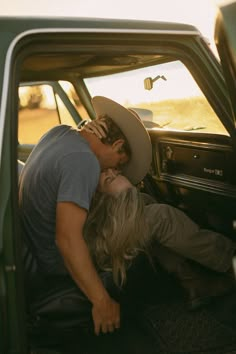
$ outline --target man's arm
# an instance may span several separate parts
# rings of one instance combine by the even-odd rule
[[[87,211],[73,203],[69,202],[61,202],[57,204],[56,227],[56,243],[63,257],[66,266],[72,277],[81,290],[82,290],[91,302],[93,306],[92,312],[95,332],[97,335],[101,331],[104,333],[111,332],[120,326],[120,305],[111,298],[104,287],[102,282],[97,273],[90,256],[89,251],[83,236],[83,229],[87,216]]]

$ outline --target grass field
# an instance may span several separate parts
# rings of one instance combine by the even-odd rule
[[[228,134],[217,116],[205,99],[196,98],[192,98],[188,100],[184,99],[162,101],[157,103],[146,104],[146,103],[141,104],[137,107],[151,110],[153,113],[153,121],[159,124],[164,129],[191,130],[198,132],[214,133],[228,135]],[[36,143],[43,134],[52,127],[60,123],[57,111],[54,109],[46,109],[42,108],[30,109],[26,108],[19,111],[19,143],[25,143],[32,144]]]
[[[165,129],[170,128],[180,130],[194,130],[209,133],[214,133],[228,135],[227,131],[225,129],[220,120],[205,99],[197,98],[192,98],[188,100],[186,99],[170,100],[162,101],[157,103],[149,104],[143,104],[138,107],[143,108],[150,109],[153,113],[153,121],[160,124]]]

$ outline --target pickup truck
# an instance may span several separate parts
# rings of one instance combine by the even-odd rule
[[[141,306],[130,323],[114,334],[100,336],[71,334],[64,337],[59,327],[56,335],[45,324],[45,331],[35,337],[29,330],[26,313],[27,303],[24,292],[24,277],[22,264],[20,228],[18,208],[18,168],[25,162],[36,143],[47,130],[58,124],[68,124],[75,127],[82,121],[95,119],[95,115],[90,98],[96,95],[108,96],[138,113],[150,135],[153,149],[152,165],[148,174],[142,182],[142,189],[159,202],[169,204],[185,212],[202,226],[222,233],[236,242],[236,20],[236,2],[220,7],[216,21],[215,38],[220,60],[216,57],[204,37],[195,26],[185,24],[153,21],[80,18],[0,17],[0,225],[0,354],[122,353],[133,354],[161,354],[178,353],[223,354],[236,353],[236,293],[222,296],[209,306],[192,312],[188,311],[178,295],[178,289],[164,272],[152,286],[147,284],[145,272],[140,274],[138,280],[146,289],[146,295]]]

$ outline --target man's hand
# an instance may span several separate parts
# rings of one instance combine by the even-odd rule
[[[108,130],[105,122],[101,119],[101,120],[98,119],[93,121],[88,122],[84,125],[82,129],[97,136],[100,139],[105,138],[107,134],[107,130]]]
[[[99,335],[100,332],[105,333],[112,332],[116,329],[120,329],[120,305],[111,298],[108,295],[106,298],[102,299],[99,303],[93,304],[92,313],[94,325],[94,330],[96,335]]]

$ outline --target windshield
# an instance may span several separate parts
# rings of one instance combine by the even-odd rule
[[[149,128],[160,128],[211,133],[229,135],[214,111],[211,107],[206,98],[189,71],[183,63],[178,61],[156,65],[122,73],[87,79],[85,81],[91,96],[102,95],[110,98],[129,108],[136,110],[142,119]]]

